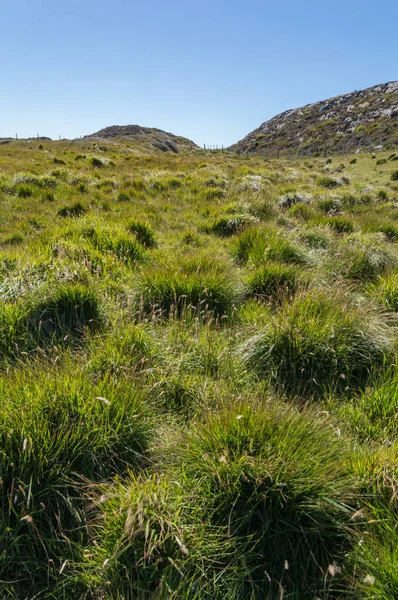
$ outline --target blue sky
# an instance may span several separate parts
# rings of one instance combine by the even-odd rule
[[[352,0],[316,1],[204,0],[200,1],[183,0],[79,0],[0,0],[1,29],[0,40],[0,136],[20,136],[79,137],[109,125],[133,123],[160,128],[189,138],[198,143],[226,145],[236,142],[267,119],[285,110],[343,93],[398,79],[398,1],[386,0],[382,3]]]

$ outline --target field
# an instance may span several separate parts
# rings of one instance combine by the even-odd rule
[[[396,372],[398,288],[398,152],[287,161],[201,151],[170,155],[126,142],[54,142],[34,140],[0,144],[0,437],[0,595],[1,599],[180,600],[392,599],[398,597],[398,376]]]

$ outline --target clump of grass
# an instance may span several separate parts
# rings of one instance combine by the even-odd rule
[[[392,224],[384,224],[377,227],[377,231],[384,233],[387,238],[389,242],[396,242],[398,238],[398,227],[397,227]]]
[[[335,255],[330,261],[330,271],[347,278],[360,282],[366,282],[371,281],[388,272],[394,265],[396,261],[395,257],[386,249],[379,239],[369,236],[351,236],[349,239],[341,243],[336,250]]]
[[[90,163],[92,167],[96,168],[100,168],[104,167],[104,162],[100,159],[96,157],[92,157],[90,160]]]
[[[0,305],[0,361],[11,361],[21,352],[26,350],[27,342],[26,319],[26,308],[20,303],[15,304],[2,302]]]
[[[117,229],[110,228],[105,226],[96,226],[84,223],[82,227],[71,228],[66,234],[67,237],[80,241],[85,240],[100,253],[111,253],[121,260],[131,265],[144,260],[145,252],[144,248],[137,241],[127,234],[123,233]]]
[[[130,221],[127,227],[128,231],[133,234],[139,243],[143,246],[147,248],[151,248],[156,247],[157,243],[156,242],[155,235],[151,227],[148,223],[134,219],[135,220]]]
[[[237,240],[234,249],[234,254],[237,260],[244,262],[251,261],[254,265],[258,265],[268,260],[276,261],[285,263],[304,264],[308,263],[308,258],[305,253],[301,248],[284,237],[278,235],[272,230],[268,231],[264,230],[251,229],[242,233]]]
[[[373,442],[380,443],[387,446],[397,441],[398,390],[398,379],[394,371],[394,366],[386,369],[381,378],[375,381],[373,386],[368,386],[358,397],[353,399],[350,403],[343,404],[338,413],[341,417],[350,427],[355,436],[362,442]]]
[[[230,217],[225,216],[217,219],[213,222],[211,226],[207,228],[208,233],[212,233],[221,237],[229,237],[238,233],[242,231],[247,224],[253,221],[253,217],[246,215],[234,215]]]
[[[269,232],[260,231],[259,229],[250,228],[239,236],[234,247],[234,255],[238,261],[245,262],[251,260],[255,264],[264,260]]]
[[[231,314],[236,297],[236,292],[228,270],[222,263],[193,260],[181,265],[179,270],[172,266],[153,268],[142,273],[137,291],[140,308],[145,314],[157,313],[164,316],[173,315],[180,318],[189,314],[207,318],[210,314],[219,319]]]
[[[17,189],[17,196],[21,198],[29,198],[29,197],[33,196],[34,191],[31,186],[25,185],[19,185]]]
[[[81,376],[76,368],[69,376],[54,369],[46,373],[41,369],[40,378],[19,377],[2,384],[2,391],[7,399],[0,411],[0,433],[2,450],[0,461],[2,484],[0,492],[0,536],[3,548],[0,558],[3,591],[8,588],[11,597],[58,596],[63,592],[77,598],[83,591],[66,567],[66,563],[82,563],[84,546],[88,539],[87,520],[89,505],[84,496],[85,484],[109,480],[116,475],[125,475],[128,466],[137,469],[143,462],[143,455],[148,445],[150,428],[143,405],[130,384],[122,386],[99,386],[94,390],[90,381]]]
[[[354,224],[351,220],[340,217],[333,217],[328,219],[327,223],[330,228],[331,229],[338,234],[351,233],[354,231]]]
[[[394,181],[398,181],[398,170],[394,172],[393,173],[391,176],[391,180]]]
[[[289,192],[279,198],[278,202],[278,206],[284,209],[289,209],[300,202],[300,204],[304,203],[308,204],[310,199],[309,197],[299,193],[295,192]]]
[[[234,590],[234,597],[277,597],[282,589],[290,596],[300,598],[314,598],[323,588],[329,564],[340,561],[346,538],[344,503],[352,493],[352,480],[346,471],[344,445],[330,431],[329,425],[311,415],[270,406],[263,408],[244,405],[234,405],[199,424],[195,424],[175,449],[179,466],[186,480],[185,484],[205,511],[200,517],[214,527],[225,533],[232,544],[232,549],[219,548],[217,557],[221,570],[217,586],[216,597],[222,597],[222,592]]]
[[[89,288],[81,284],[64,284],[57,287],[44,299],[34,304],[28,313],[27,318],[28,327],[33,337],[39,342],[49,343],[60,342],[81,337],[87,331],[94,331],[100,327],[104,320],[103,314],[97,294]]]
[[[204,189],[202,192],[202,197],[206,200],[221,200],[225,198],[227,194],[224,190],[218,187],[209,187],[211,188]]]
[[[371,286],[369,290],[371,294],[383,307],[387,312],[398,312],[398,275],[394,273],[390,276],[378,278]]]
[[[287,212],[289,217],[297,218],[303,221],[309,221],[313,215],[312,209],[307,205],[303,203],[299,203],[292,206]]]
[[[75,203],[69,206],[65,206],[60,208],[57,212],[57,215],[61,217],[79,217],[83,215],[87,212],[87,208],[80,202],[75,202]]]
[[[337,198],[325,198],[318,201],[317,206],[318,209],[325,214],[338,214],[342,212],[342,201]]]
[[[323,232],[319,231],[309,231],[304,233],[300,236],[300,240],[311,248],[314,249],[324,249],[328,247],[329,241]]]
[[[317,186],[329,189],[335,188],[342,185],[344,183],[340,180],[335,178],[327,177],[322,177],[317,179]]]
[[[133,324],[122,329],[118,328],[110,335],[105,338],[102,342],[95,337],[90,345],[91,357],[88,366],[89,372],[102,377],[108,377],[117,380],[121,377],[131,377],[136,374],[141,372],[150,367],[154,352],[152,340],[143,327]]]
[[[270,239],[268,247],[266,250],[266,258],[270,260],[277,261],[284,263],[301,264],[305,264],[308,262],[308,258],[304,251],[301,248],[284,237],[280,236],[275,236]]]
[[[247,296],[259,296],[275,302],[280,303],[287,298],[291,298],[297,290],[300,278],[296,268],[278,264],[268,263],[261,266],[250,275],[247,282]]]
[[[356,307],[338,301],[322,292],[313,291],[306,295],[298,296],[293,304],[285,305],[265,330],[247,342],[243,349],[245,363],[260,376],[267,378],[290,393],[304,395],[321,394],[328,390],[333,390],[339,393],[363,387],[372,371],[381,368],[392,350],[390,334],[386,326],[372,314],[361,313]]]

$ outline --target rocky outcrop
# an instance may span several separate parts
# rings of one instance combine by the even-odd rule
[[[293,155],[291,154],[307,155],[335,153],[349,153],[364,149],[395,149],[398,145],[398,82],[396,81],[341,95],[333,98],[281,113],[263,124],[229,149],[240,154],[258,153],[266,156]]]
[[[107,127],[95,133],[84,137],[83,140],[110,140],[127,139],[141,142],[150,147],[166,152],[178,153],[182,150],[188,150],[199,149],[196,144],[186,138],[169,133],[159,129],[143,127],[136,125],[127,125],[125,126],[113,126]]]

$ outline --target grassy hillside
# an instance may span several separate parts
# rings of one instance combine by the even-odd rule
[[[398,163],[393,153],[295,161],[240,157],[225,153],[148,154],[126,141],[103,146],[92,142],[42,142],[0,144],[0,436],[0,597],[6,599],[74,598],[91,600],[174,599],[224,600],[289,599],[390,599],[397,596],[398,395],[396,321],[398,306]]]

